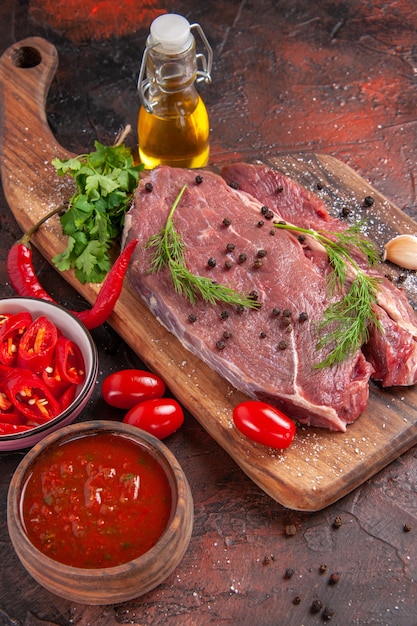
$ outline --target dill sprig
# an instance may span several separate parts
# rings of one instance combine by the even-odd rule
[[[324,360],[319,363],[318,367],[329,367],[341,362],[351,355],[369,339],[369,327],[373,325],[380,329],[380,323],[375,311],[377,300],[378,278],[370,276],[361,269],[352,257],[352,248],[359,250],[367,259],[370,266],[375,265],[378,261],[378,253],[372,242],[364,238],[361,234],[361,224],[357,223],[343,232],[322,232],[280,222],[273,225],[278,228],[294,231],[311,236],[323,246],[329,258],[329,262],[333,271],[329,274],[328,283],[329,296],[333,296],[344,291],[343,298],[330,304],[324,312],[323,319],[319,325],[319,330],[325,333],[317,343],[316,350],[331,345],[331,351]],[[345,291],[347,280],[353,275],[349,289]]]
[[[194,274],[187,268],[185,260],[185,246],[182,238],[175,228],[173,221],[173,216],[186,188],[185,184],[173,203],[164,226],[160,231],[148,239],[145,248],[153,248],[151,259],[151,272],[160,272],[165,266],[169,269],[174,288],[177,293],[186,296],[193,305],[199,295],[207,303],[214,304],[219,301],[230,305],[243,306],[249,308],[259,308],[260,303],[249,296],[224,285],[218,283],[207,277]]]

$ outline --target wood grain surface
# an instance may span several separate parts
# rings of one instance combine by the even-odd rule
[[[165,379],[173,393],[254,482],[273,498],[288,508],[303,511],[318,511],[345,495],[392,461],[416,442],[417,395],[414,388],[383,390],[372,384],[368,407],[359,420],[344,433],[331,433],[317,429],[300,428],[292,446],[285,452],[272,451],[252,443],[242,437],[232,428],[231,417],[233,407],[245,397],[188,351],[164,329],[126,285],[109,323],[141,358],[147,366]],[[58,63],[56,49],[44,39],[32,37],[16,43],[5,52],[0,61],[0,81],[2,98],[1,167],[2,182],[7,201],[23,232],[55,206],[69,199],[73,185],[56,176],[51,160],[56,156],[64,158],[70,155],[56,141],[48,126],[45,114],[45,100]],[[270,158],[268,163],[294,178],[310,189],[316,189],[319,180],[324,186],[321,196],[333,207],[349,206],[358,209],[366,195],[372,195],[376,200],[370,211],[371,235],[379,244],[398,232],[415,232],[417,225],[351,169],[332,157],[314,154],[290,154]],[[53,217],[39,231],[32,241],[48,261],[66,246],[58,219]],[[90,303],[94,302],[99,285],[81,285],[69,271],[64,277]],[[413,276],[403,283],[413,299]]]

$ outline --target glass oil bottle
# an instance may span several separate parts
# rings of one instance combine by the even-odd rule
[[[138,118],[138,139],[139,159],[146,169],[152,169],[160,164],[188,168],[200,168],[207,164],[209,156],[209,120],[206,107],[196,88],[196,83],[203,81],[207,84],[211,83],[212,50],[199,24],[191,24],[183,17],[176,14],[163,14],[152,22],[142,61],[138,82],[138,90],[141,102]],[[207,56],[196,51],[196,41],[192,33],[193,29],[198,33],[206,50]],[[197,68],[201,62],[201,69]]]

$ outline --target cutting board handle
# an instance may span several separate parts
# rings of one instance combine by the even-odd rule
[[[0,102],[1,106],[0,129],[0,156],[2,183],[8,204],[13,208],[16,218],[24,230],[30,225],[25,217],[35,203],[46,202],[45,212],[50,206],[51,196],[58,205],[70,197],[68,184],[59,179],[51,162],[54,157],[67,158],[72,155],[56,141],[48,124],[45,107],[49,88],[58,66],[58,56],[56,48],[41,37],[29,37],[14,44],[5,51],[0,60]]]

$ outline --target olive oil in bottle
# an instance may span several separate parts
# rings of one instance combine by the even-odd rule
[[[151,169],[161,164],[189,168],[200,168],[207,164],[209,156],[209,119],[205,105],[196,88],[196,83],[202,80],[207,83],[211,82],[210,74],[212,61],[212,51],[199,25],[191,25],[182,15],[166,14],[159,17],[152,23],[143,58],[138,83],[141,105],[138,118],[138,141],[139,157],[146,169]],[[190,31],[194,28],[198,30],[208,53],[206,57],[196,52],[196,40]],[[203,70],[198,70],[197,65],[198,59],[202,60]]]

